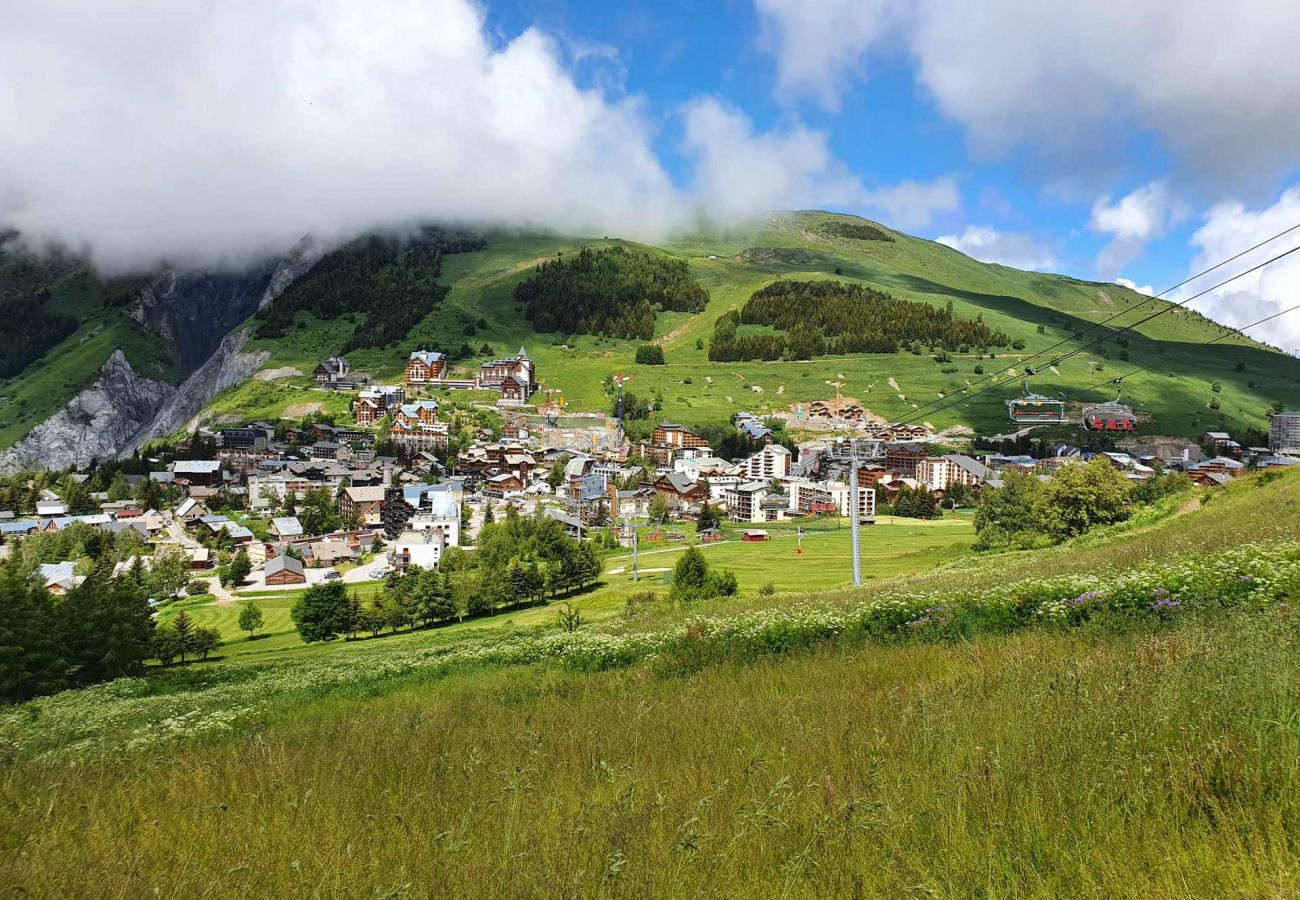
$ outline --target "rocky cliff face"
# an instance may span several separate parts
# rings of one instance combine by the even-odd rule
[[[148,440],[169,434],[190,422],[216,394],[251,377],[270,355],[267,351],[243,352],[243,348],[249,337],[249,329],[244,329],[223,339],[209,359],[166,398],[151,417],[120,446],[119,455],[128,455]]]
[[[249,330],[230,331],[275,298],[319,260],[325,249],[306,237],[283,259],[260,264],[242,272],[190,273],[165,272],[150,282],[140,295],[131,315],[173,345],[187,378],[178,386],[141,377],[119,349],[106,361],[97,380],[13,447],[0,454],[0,473],[22,469],[84,467],[95,461],[128,455],[147,441],[173,432],[189,423],[219,391],[248,379],[268,359],[268,352],[244,352]]]
[[[277,266],[262,264],[242,273],[214,273],[180,274],[170,271],[155,279],[142,291],[134,317],[162,334],[175,348],[182,366],[187,372],[194,372],[211,357],[227,333],[260,308],[275,277],[284,282],[282,291],[295,276],[291,266],[285,274],[286,261]]]
[[[113,458],[132,441],[133,437],[177,391],[176,386],[142,377],[133,369],[121,350],[116,350],[104,364],[95,382],[76,396],[65,408],[38,426],[22,440],[0,456],[0,472],[9,473],[19,469],[53,469],[88,466],[93,461]]]

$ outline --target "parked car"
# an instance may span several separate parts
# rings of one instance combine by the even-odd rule
[[[324,580],[328,581],[341,579],[342,575],[336,570],[330,570],[325,573]]]
[[[386,578],[392,570],[387,567],[376,567],[367,573],[370,578],[374,580],[378,580]]]

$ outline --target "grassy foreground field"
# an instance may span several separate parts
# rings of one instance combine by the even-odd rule
[[[205,667],[63,695],[1,713],[0,882],[32,896],[1041,896],[1291,896],[1300,891],[1300,618],[1300,472],[1273,479],[1251,478],[1054,549],[959,560],[927,574],[880,580],[867,589],[760,600],[751,595],[704,610],[662,607],[576,635],[476,633],[442,647]],[[1155,584],[1182,602],[1170,615],[1146,611]],[[1108,613],[1082,603],[1084,589],[1106,595]]]

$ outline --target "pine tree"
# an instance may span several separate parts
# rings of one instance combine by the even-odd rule
[[[19,567],[13,563],[0,567],[0,701],[17,702],[60,689],[64,683],[64,665],[58,645],[52,600],[48,592]]]
[[[182,610],[171,623],[177,639],[179,656],[183,665],[187,656],[194,648],[194,639],[195,627],[191,618],[186,611]]]

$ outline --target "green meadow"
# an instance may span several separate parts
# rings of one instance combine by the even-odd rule
[[[1286,897],[1300,892],[1300,692],[1300,554],[1300,473],[1249,477],[1213,494],[1196,490],[1056,548],[982,556],[966,553],[925,571],[876,578],[863,590],[836,588],[762,598],[746,587],[736,599],[679,609],[662,601],[565,634],[553,624],[469,629],[419,646],[370,640],[312,655],[195,665],[42,699],[0,713],[1,881],[22,896],[687,896]],[[1113,596],[1148,596],[1152,578],[1178,592],[1180,610],[1076,619],[1030,617],[1017,627],[998,627],[1001,614],[1031,594],[1053,608],[1053,584],[1089,585]],[[861,630],[828,626],[843,611],[941,604],[959,596],[980,627]],[[804,628],[807,639],[772,641],[788,627]],[[723,543],[710,552],[750,550]]]

